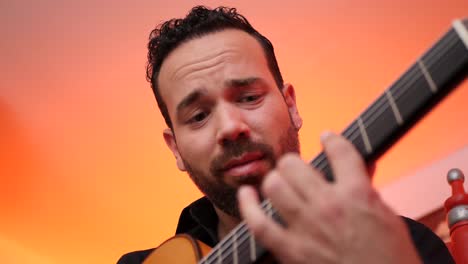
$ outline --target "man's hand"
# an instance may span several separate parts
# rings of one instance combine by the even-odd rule
[[[249,228],[259,242],[271,252],[282,263],[391,263],[421,263],[419,257],[412,243],[404,222],[386,206],[372,187],[366,166],[354,146],[344,138],[331,133],[327,133],[322,136],[323,147],[335,175],[335,183],[326,182],[321,173],[304,162],[297,155],[288,154],[279,160],[276,168],[266,175],[261,187],[262,194],[269,199],[286,223],[286,228],[267,217],[260,207],[257,194],[252,187],[242,187],[238,193],[241,212]]]

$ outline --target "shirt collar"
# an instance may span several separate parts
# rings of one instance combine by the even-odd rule
[[[211,202],[205,197],[203,197],[195,201],[185,208],[183,210],[180,216],[176,232],[176,234],[186,233],[212,247],[219,241],[217,229],[218,225],[218,217]]]

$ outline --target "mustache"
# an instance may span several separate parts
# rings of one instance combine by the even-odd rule
[[[261,152],[266,160],[272,162],[272,167],[276,166],[275,165],[276,161],[273,149],[270,145],[258,142],[254,142],[249,139],[242,139],[235,141],[231,141],[227,143],[223,146],[223,152],[211,162],[210,170],[212,174],[216,176],[221,175],[224,167],[226,163],[230,161],[231,159],[241,157],[243,154],[251,152]]]

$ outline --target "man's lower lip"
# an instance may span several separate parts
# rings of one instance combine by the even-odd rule
[[[225,174],[231,176],[238,177],[247,175],[257,173],[264,170],[265,168],[264,162],[263,159],[257,159],[259,160],[255,160],[239,165],[235,166],[225,171]]]

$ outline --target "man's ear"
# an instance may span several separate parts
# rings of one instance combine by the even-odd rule
[[[163,132],[163,136],[166,143],[166,144],[172,152],[175,157],[177,166],[179,170],[184,171],[186,170],[185,165],[181,156],[179,152],[175,138],[175,136],[172,130],[168,128],[165,128]]]
[[[293,124],[298,131],[302,126],[302,119],[300,116],[297,108],[296,99],[294,87],[290,84],[289,83],[285,83],[282,90],[283,96],[285,101],[288,108],[289,113],[292,120]]]

